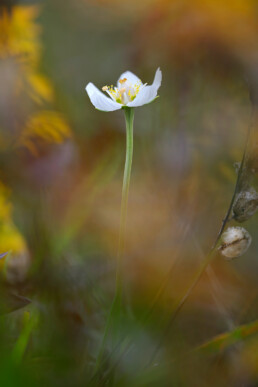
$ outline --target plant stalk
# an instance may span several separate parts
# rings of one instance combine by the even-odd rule
[[[133,108],[125,107],[123,109],[125,114],[126,128],[126,154],[124,170],[123,185],[122,189],[121,210],[119,237],[118,251],[117,258],[116,281],[116,289],[114,298],[109,312],[101,345],[96,361],[95,366],[93,378],[97,373],[100,366],[104,351],[108,334],[112,321],[113,316],[116,311],[120,309],[121,304],[122,290],[122,271],[124,250],[125,240],[126,226],[127,210],[128,200],[130,181],[132,162],[133,154],[133,130],[134,112]]]
[[[130,182],[131,172],[133,153],[133,130],[134,112],[133,108],[124,107],[125,118],[126,124],[126,155],[124,171],[123,184],[122,190],[121,211],[120,223],[119,238],[117,261],[116,286],[116,297],[120,298],[122,291],[122,271],[124,250],[125,242],[126,226],[128,199]]]

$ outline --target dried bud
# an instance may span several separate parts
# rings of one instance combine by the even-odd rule
[[[243,222],[247,220],[257,211],[258,207],[258,194],[255,190],[254,188],[250,187],[248,190],[240,192],[237,196],[233,208],[233,217],[236,221],[241,222]]]
[[[250,235],[244,228],[240,227],[230,227],[223,233],[221,239],[222,239],[222,243],[219,249],[222,254],[229,259],[230,259],[243,255],[247,250],[251,243],[252,239]]]

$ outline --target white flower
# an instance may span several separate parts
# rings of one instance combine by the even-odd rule
[[[161,70],[158,68],[152,85],[143,84],[141,80],[135,75],[129,71],[126,72],[121,75],[117,83],[117,87],[109,86],[105,86],[101,89],[106,92],[110,97],[105,96],[94,84],[90,83],[86,86],[86,90],[91,101],[95,108],[104,111],[112,111],[120,109],[125,106],[130,107],[137,107],[152,102],[157,96],[157,92],[161,84],[162,76]]]
[[[252,238],[251,237],[249,233],[244,228],[240,227],[229,227],[222,235],[221,239],[222,243],[219,249],[222,254],[229,259],[230,259],[243,255],[247,250],[251,243]]]

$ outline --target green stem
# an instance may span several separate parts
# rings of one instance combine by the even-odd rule
[[[12,354],[13,361],[17,364],[21,363],[22,360],[26,350],[31,334],[32,331],[36,324],[38,315],[33,314],[35,315],[30,315],[29,311],[24,313],[23,323],[24,325],[21,333],[13,349]]]
[[[117,259],[116,284],[116,291],[114,299],[111,306],[107,320],[101,345],[96,361],[95,366],[94,373],[93,377],[95,377],[99,369],[104,351],[106,343],[108,333],[111,325],[113,316],[118,308],[119,310],[122,293],[122,270],[123,262],[124,246],[126,226],[127,210],[128,198],[130,181],[131,171],[133,152],[133,128],[134,112],[133,108],[124,107],[126,126],[126,155],[124,171],[122,194],[121,207],[120,229],[119,232],[119,241]]]
[[[132,163],[133,153],[133,130],[134,112],[133,108],[125,107],[124,109],[126,125],[126,155],[124,171],[123,184],[122,192],[121,211],[120,225],[119,236],[119,242],[117,260],[116,288],[116,298],[120,298],[122,291],[122,267],[124,251],[126,225],[127,211],[128,199],[130,180]]]

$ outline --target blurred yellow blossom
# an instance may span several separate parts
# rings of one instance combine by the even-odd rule
[[[50,81],[39,70],[39,64],[41,56],[40,28],[36,20],[39,13],[39,7],[35,6],[15,6],[10,13],[4,8],[0,14],[0,81],[3,86],[3,93],[0,92],[0,116],[2,116],[0,123],[1,132],[0,137],[3,132],[5,137],[15,136],[15,141],[11,140],[11,142],[17,144],[17,138],[21,146],[27,146],[35,154],[36,142],[32,147],[32,138],[38,137],[47,140],[47,142],[60,143],[65,139],[71,135],[70,129],[60,114],[49,110],[49,103],[54,103],[54,92]],[[44,108],[44,103],[48,103],[48,111]],[[0,143],[7,144],[2,137]]]
[[[26,251],[26,243],[24,239],[17,229],[12,220],[12,205],[8,199],[9,191],[1,182],[0,184],[0,244],[1,252],[10,251],[13,255],[17,255],[22,254]],[[0,265],[3,265],[4,259],[0,261]]]
[[[66,138],[70,137],[71,132],[69,127],[61,115],[56,112],[47,110],[38,112],[30,116],[21,135],[21,136],[18,140],[18,145],[25,145],[34,155],[37,154],[36,144],[35,140],[38,138],[48,143],[54,142],[55,143],[60,143]]]
[[[40,55],[40,45],[38,37],[40,31],[39,26],[35,23],[35,19],[37,16],[39,11],[38,7],[32,6],[17,6],[12,9],[11,15],[4,7],[0,17],[0,58],[2,58],[13,55],[23,62],[34,66],[38,63]]]

